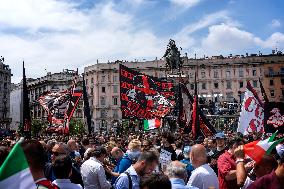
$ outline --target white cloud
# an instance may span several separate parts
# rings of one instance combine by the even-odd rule
[[[276,28],[281,26],[281,22],[279,20],[275,19],[274,18],[271,22],[271,27]]]
[[[227,55],[231,53],[244,53],[253,50],[252,54],[255,53],[255,49],[263,50],[266,49],[274,49],[277,41],[278,46],[284,47],[284,34],[280,33],[275,33],[266,39],[262,39],[249,32],[240,29],[234,26],[230,26],[225,24],[220,24],[218,25],[214,25],[209,27],[209,32],[206,37],[202,39],[201,46],[195,50],[199,51],[197,52],[203,53],[207,55],[216,55],[220,54]]]
[[[0,26],[0,40],[1,42],[0,51],[5,58],[5,63],[10,65],[13,75],[12,82],[19,82],[22,73],[21,66],[22,61],[25,60],[26,66],[27,77],[39,77],[45,74],[45,67],[48,71],[55,72],[59,72],[66,68],[72,69],[81,68],[86,65],[96,64],[96,58],[101,62],[113,61],[119,59],[127,60],[142,59],[142,58],[151,59],[157,56],[162,56],[167,40],[161,39],[144,27],[141,29],[130,14],[119,12],[115,10],[115,5],[112,1],[105,4],[98,4],[92,9],[82,11],[75,8],[76,4],[68,4],[64,1],[42,0],[33,1],[29,0],[17,1],[17,7],[12,0],[4,3],[0,8],[0,24],[6,26],[6,28],[16,30],[20,28],[22,33],[6,33]],[[43,32],[44,29],[49,32]]]
[[[170,0],[170,2],[176,6],[183,7],[187,9],[195,6],[199,4],[202,0]]]
[[[200,20],[194,23],[189,24],[184,27],[178,33],[177,32],[173,38],[182,46],[186,48],[187,47],[192,46],[194,45],[196,40],[195,41],[193,37],[190,36],[194,33],[198,31],[214,24],[223,22],[231,26],[240,26],[240,24],[236,21],[232,20],[228,15],[229,13],[226,11],[220,11],[206,15],[200,19]]]

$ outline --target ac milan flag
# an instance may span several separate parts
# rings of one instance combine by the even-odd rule
[[[264,132],[264,107],[263,103],[258,96],[256,92],[251,85],[249,81],[247,83],[247,88],[244,97],[243,101],[240,115],[238,124],[238,128],[237,131],[242,133],[242,134],[246,135],[252,132]]]
[[[120,64],[120,70],[119,68],[120,76],[120,90],[121,102],[122,118],[151,120],[152,119],[164,117],[166,115],[171,112],[171,108],[175,105],[174,92],[174,87],[173,83],[165,81],[160,80],[160,79],[143,74],[136,71]]]
[[[67,90],[62,92],[49,92],[42,95],[38,100],[38,101],[44,108],[48,113],[48,121],[53,125],[61,126],[67,123],[66,127],[65,128],[65,132],[67,133],[69,129],[69,125],[68,124],[74,112],[77,105],[82,94],[82,92],[83,91],[74,89],[71,94],[70,91],[71,90]]]
[[[268,133],[273,133],[276,131],[278,131],[278,133],[284,133],[284,103],[278,102],[270,102],[265,104],[265,110],[264,114],[265,118],[265,132]]]
[[[192,112],[186,112],[186,120],[188,123],[188,125],[190,125],[189,122],[191,122],[191,130],[196,132],[196,138],[201,135],[205,136],[203,137],[208,137],[213,136],[216,132],[215,128],[214,128],[203,113],[201,109],[198,105],[197,99],[193,98],[186,86],[183,84],[181,84],[182,92],[183,93],[187,96],[189,103],[187,103],[192,105],[192,108]],[[191,109],[191,108],[187,107],[182,109],[187,110]],[[197,115],[199,118],[199,120],[196,119]],[[194,96],[198,97],[198,95],[196,95]],[[187,117],[190,116],[191,116],[191,118]],[[194,124],[192,123],[195,122]],[[196,93],[197,94],[197,90]]]

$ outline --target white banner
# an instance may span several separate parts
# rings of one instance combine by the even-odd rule
[[[252,132],[264,132],[264,110],[261,103],[255,96],[252,91],[254,89],[250,89],[251,86],[248,86],[246,90],[242,104],[242,106],[238,124],[238,128],[237,131],[240,132],[245,135]]]

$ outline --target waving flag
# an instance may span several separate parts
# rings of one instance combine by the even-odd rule
[[[19,189],[29,189],[36,188],[32,174],[31,174],[27,160],[19,142],[15,144],[15,145],[4,162],[0,168],[0,188]]]
[[[151,120],[144,120],[144,130],[147,130],[145,131],[155,129],[160,127],[161,125],[161,120],[157,119],[153,119]]]
[[[276,131],[278,131],[278,133],[284,133],[284,103],[280,102],[267,102],[269,103],[265,103],[265,132],[268,133],[273,133]]]
[[[187,88],[184,84],[181,84],[183,94],[184,93],[185,93],[189,100],[189,103],[192,104],[192,117],[191,121],[192,125],[191,124],[192,132],[195,132],[196,138],[201,135],[205,136],[203,137],[208,137],[213,136],[216,132],[215,128],[213,127],[201,110],[199,106],[198,108],[198,94],[196,97],[196,101],[192,96]],[[197,121],[197,117],[199,117],[199,118]],[[197,90],[196,93],[197,95]],[[194,121],[194,125],[193,123]],[[197,111],[199,112],[196,112]]]
[[[252,132],[264,132],[264,107],[263,103],[259,98],[256,92],[251,85],[249,81],[247,83],[247,88],[244,97],[241,110],[237,131],[242,133],[246,135]]]
[[[266,155],[270,154],[273,149],[274,148],[281,142],[284,140],[284,138],[280,139],[276,141],[273,141],[276,135],[276,131],[271,137],[264,140],[256,141],[254,141],[250,143],[244,145],[244,150],[245,154],[246,154],[255,161],[258,162],[262,159],[263,155],[268,154]]]
[[[157,78],[140,73],[132,69],[125,67],[127,66],[120,65],[120,90],[121,102],[122,118],[151,120],[152,119],[164,117],[166,115],[171,112],[171,108],[175,105],[174,92],[174,87],[172,82],[163,81]]]
[[[69,125],[70,119],[71,119],[82,94],[82,90],[78,90],[76,87],[77,82],[76,81],[77,79],[76,76],[73,82],[73,85],[67,90],[59,92],[48,92],[44,94],[39,97],[38,101],[48,113],[48,120],[52,125],[57,126],[64,126],[64,132],[67,133],[69,132]]]

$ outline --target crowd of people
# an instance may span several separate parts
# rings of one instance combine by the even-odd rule
[[[21,143],[37,188],[59,189],[108,189],[112,188],[119,189],[189,189],[233,189],[237,188],[260,189],[284,189],[284,145],[280,144],[268,155],[264,155],[261,160],[257,163],[245,155],[243,145],[249,142],[258,140],[266,136],[255,133],[244,137],[238,133],[218,133],[211,137],[205,138],[200,137],[195,141],[191,134],[163,132],[140,133],[133,133],[123,136],[117,136],[113,134],[103,135],[97,134],[82,136],[65,136],[61,135],[51,136],[44,136],[29,140],[25,140]],[[14,144],[20,139],[16,136],[9,136],[0,141],[0,166],[4,162]]]

